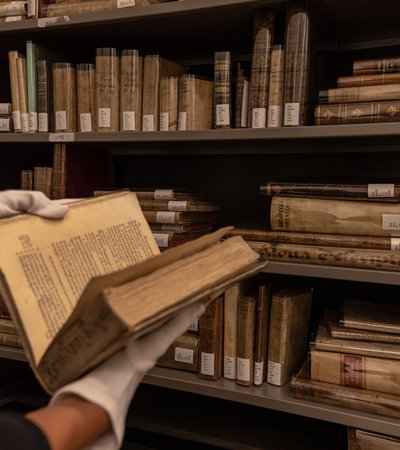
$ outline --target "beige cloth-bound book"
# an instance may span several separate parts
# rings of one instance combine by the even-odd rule
[[[121,131],[141,131],[142,107],[143,58],[139,54],[138,50],[134,49],[126,49],[121,51],[120,64],[120,127]]]
[[[179,93],[179,78],[175,76],[170,77],[162,77],[160,81],[160,131],[174,131],[178,129],[178,115]]]

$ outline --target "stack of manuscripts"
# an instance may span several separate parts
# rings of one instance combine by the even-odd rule
[[[364,184],[330,184],[283,182],[269,182],[261,186],[260,193],[270,198],[270,231],[241,229],[234,230],[232,234],[239,234],[249,241],[250,245],[269,260],[300,263],[396,271],[400,271],[400,202],[400,186],[392,183]]]
[[[310,349],[310,357],[292,381],[294,397],[356,409],[398,418],[400,403],[400,315],[397,304],[386,302],[344,298],[341,303],[340,311],[324,310],[313,344]]]
[[[342,124],[363,123],[400,122],[400,57],[392,57],[383,59],[370,59],[354,60],[352,74],[348,76],[340,76],[337,80],[337,87],[319,92],[319,103],[315,109],[315,125],[331,125]]]
[[[22,343],[19,336],[16,328],[11,318],[3,297],[2,297],[0,293],[0,346],[9,346],[13,347],[22,348]]]

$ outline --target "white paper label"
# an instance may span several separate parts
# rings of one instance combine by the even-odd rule
[[[226,125],[230,126],[230,105],[228,104],[218,104],[217,103],[215,112],[216,116],[216,125],[219,126]]]
[[[175,223],[175,212],[162,211],[158,211],[156,215],[156,222],[159,223]]]
[[[206,375],[214,376],[215,355],[212,353],[201,352],[201,362],[200,373]]]
[[[8,118],[0,118],[0,132],[10,132],[10,119]]]
[[[39,132],[48,132],[48,113],[39,113],[38,115],[38,119],[39,125],[38,123]]]
[[[28,121],[29,131],[34,131],[34,132],[38,131],[38,116],[37,112],[31,112],[29,113],[28,114]]]
[[[175,353],[174,357],[175,361],[184,363],[193,364],[194,360],[194,354],[193,350],[176,347],[175,349]]]
[[[275,385],[279,385],[281,384],[280,379],[281,381],[281,364],[270,360],[268,361],[267,376],[267,382]]]
[[[254,384],[257,385],[261,385],[263,382],[264,362],[255,362],[254,365]]]
[[[400,238],[391,238],[391,250],[394,251],[400,251]]]
[[[249,82],[246,80],[244,80],[243,89],[243,93],[241,111],[241,127],[245,127],[244,128],[248,127],[248,112],[249,92]]]
[[[98,108],[98,127],[101,128],[110,128],[111,126],[111,109],[109,108]]]
[[[154,239],[155,239],[158,246],[158,247],[163,248],[168,248],[170,234],[160,233],[153,233]]]
[[[187,123],[187,112],[179,112],[178,119],[178,130],[183,131],[187,130],[186,129]]]
[[[35,16],[36,4],[36,0],[29,0],[27,1],[28,5],[27,16],[29,18]]]
[[[168,210],[171,211],[187,211],[187,201],[169,201],[168,204]]]
[[[21,21],[23,16],[19,15],[17,16],[9,16],[5,18],[5,22],[14,22]]]
[[[61,131],[66,129],[67,127],[67,120],[66,111],[56,111],[55,114],[56,123],[55,124],[55,130],[57,131]]]
[[[29,132],[29,117],[28,113],[22,113],[22,111],[20,115],[21,119],[21,129],[23,133],[25,133]]]
[[[83,132],[92,132],[92,120],[91,113],[80,113],[80,131]]]
[[[122,122],[123,120],[122,128],[123,126],[123,131],[134,131],[136,130],[135,123],[135,111],[123,111],[122,116]]]
[[[143,115],[143,131],[155,131],[154,126],[154,115],[150,114],[148,115]]]
[[[287,126],[297,126],[299,125],[300,113],[300,104],[298,103],[287,103],[285,104],[284,117],[284,125]]]
[[[154,199],[159,200],[171,200],[173,197],[173,190],[171,189],[156,189],[154,193]]]
[[[169,113],[167,112],[162,112],[164,113],[160,113],[160,131],[169,131]]]
[[[135,0],[117,0],[117,8],[123,8],[135,6]]]
[[[21,130],[21,115],[20,111],[14,111],[13,110],[12,115],[14,130]]]
[[[40,28],[45,28],[45,27],[54,25],[59,24],[67,23],[70,21],[69,16],[65,15],[63,16],[54,17],[46,18],[41,18],[37,19],[37,26]]]
[[[400,230],[400,214],[383,214],[382,217],[382,230],[388,230],[395,231]]]
[[[266,126],[266,108],[253,108],[252,111],[252,128],[265,128]]]
[[[229,357],[225,356],[224,359],[224,377],[228,379],[236,379],[236,358],[232,357]]]
[[[49,142],[74,142],[75,134],[73,133],[49,133]]]
[[[237,379],[243,381],[251,381],[250,360],[251,359],[239,358],[238,356],[237,361]]]
[[[188,331],[192,331],[197,332],[199,331],[199,321],[198,319],[196,320],[189,325],[188,330]]]
[[[268,113],[267,126],[270,127],[281,127],[282,125],[282,107],[279,105],[268,106]]]
[[[9,115],[11,110],[11,104],[9,103],[0,103],[0,114],[5,115]]]
[[[394,184],[368,184],[368,197],[371,198],[393,198],[394,196]]]

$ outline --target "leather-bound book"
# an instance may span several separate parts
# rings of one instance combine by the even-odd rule
[[[218,51],[214,53],[214,109],[213,113],[214,119],[214,128],[231,128],[232,112],[231,76],[231,55],[230,51]]]
[[[162,77],[160,81],[160,131],[176,131],[178,128],[178,117],[179,95],[179,78],[176,76],[172,76],[168,77]]]
[[[198,373],[199,361],[199,337],[192,333],[184,333],[173,342],[167,350],[165,354],[158,359],[157,364],[158,366],[189,371]]]

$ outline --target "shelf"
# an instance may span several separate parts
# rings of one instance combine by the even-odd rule
[[[230,380],[222,379],[215,381],[209,381],[201,380],[194,374],[187,372],[155,367],[145,377],[143,382],[147,384],[233,401],[294,414],[374,431],[400,437],[400,421],[392,418],[366,413],[351,409],[336,407],[319,403],[295,399],[290,392],[290,384],[280,387],[273,386],[266,383],[259,387],[254,386],[246,387],[241,386]]]

